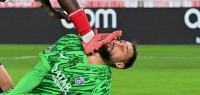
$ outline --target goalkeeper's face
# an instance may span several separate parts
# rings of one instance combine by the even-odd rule
[[[131,42],[130,42],[123,40],[115,40],[110,43],[102,47],[102,50],[101,48],[99,54],[100,52],[100,54],[103,58],[107,64],[113,67],[120,68],[122,69],[125,68],[129,60],[133,57],[135,53],[134,53],[135,51],[133,50],[135,50]]]

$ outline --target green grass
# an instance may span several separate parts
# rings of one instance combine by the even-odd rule
[[[121,70],[113,69],[112,84],[112,95],[200,95],[200,46],[194,45],[139,45],[139,56],[137,61],[133,68],[126,70]],[[39,52],[49,45],[0,45],[0,60],[4,65],[8,71],[12,78],[15,84],[19,81],[21,77],[37,63],[39,59],[36,57]],[[23,58],[27,55],[28,57]]]

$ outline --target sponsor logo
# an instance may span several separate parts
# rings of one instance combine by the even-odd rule
[[[117,14],[115,10],[113,9],[98,9],[95,11],[90,10],[92,9],[85,9],[86,14],[87,14],[90,19],[90,21],[89,21],[91,26],[94,26],[96,28],[101,28],[99,27],[108,28],[116,28],[117,26]],[[61,22],[64,27],[68,29],[72,29],[74,27],[73,23],[68,23],[66,20],[62,19]]]
[[[200,44],[200,37],[196,37],[196,43],[199,44]]]
[[[67,93],[72,86],[71,87],[71,82],[70,84],[67,78],[66,78],[64,74],[60,71],[59,72],[58,66],[59,68],[59,64],[55,64],[52,69],[52,73],[53,73],[52,77],[55,84],[60,90],[61,91],[65,94],[63,95],[67,95]]]
[[[184,16],[184,19],[186,26],[192,29],[200,28],[200,11],[199,10],[195,8],[192,8],[188,10],[187,11]],[[190,20],[190,19],[192,15],[196,17],[197,18],[195,22],[194,20],[194,22]],[[194,18],[193,17],[193,19],[194,19]]]
[[[187,10],[184,16],[184,21],[187,27],[189,27],[191,29],[200,29],[200,11],[199,10],[195,8],[190,8],[192,9]],[[195,41],[196,39],[196,44],[200,44],[200,37],[196,37],[196,38]]]

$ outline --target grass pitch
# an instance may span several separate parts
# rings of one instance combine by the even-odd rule
[[[194,45],[140,45],[138,49],[139,49],[139,54],[138,59],[135,64],[133,68],[126,70],[121,70],[113,69],[112,84],[112,95],[200,95],[200,46]],[[0,45],[0,60],[4,65],[12,78],[15,86],[17,83],[27,71],[29,71],[39,60],[37,56],[40,51],[48,47],[48,45]]]

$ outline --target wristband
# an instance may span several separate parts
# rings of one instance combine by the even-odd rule
[[[76,29],[81,36],[85,35],[86,34],[91,31],[91,27],[89,23],[88,19],[85,12],[83,8],[77,10],[76,11],[69,14],[69,17],[70,19],[73,23]]]

